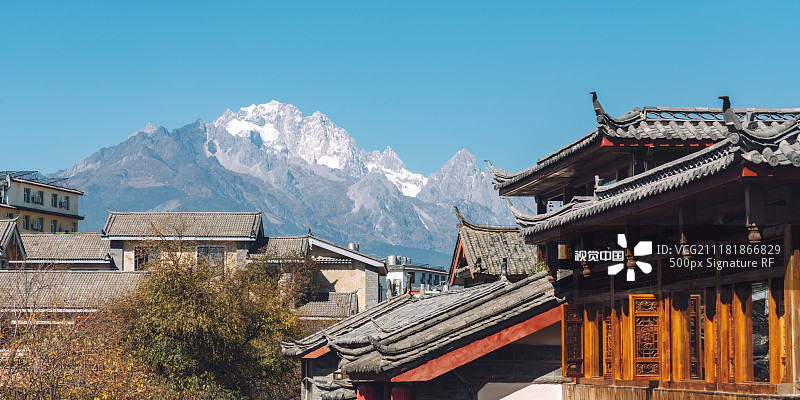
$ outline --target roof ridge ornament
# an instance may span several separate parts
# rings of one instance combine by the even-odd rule
[[[597,93],[593,91],[589,92],[592,96],[593,107],[597,117],[597,121],[600,125],[606,123],[609,117],[607,113],[604,110],[601,104],[598,99]]]
[[[598,99],[596,92],[590,92],[592,95],[593,108],[594,108],[599,126],[607,130],[610,128],[614,129],[631,125],[637,121],[641,120],[644,116],[641,109],[637,107],[617,118],[611,117],[603,108]]]

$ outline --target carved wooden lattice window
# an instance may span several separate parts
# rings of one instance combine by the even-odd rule
[[[631,295],[630,299],[633,318],[633,346],[634,378],[645,379],[658,379],[660,371],[659,365],[660,361],[659,354],[659,310],[657,298],[653,295]]]
[[[702,314],[702,296],[699,294],[691,294],[689,301],[689,354],[690,356],[689,371],[691,379],[702,379],[702,329],[701,324],[703,323]]]
[[[563,367],[564,375],[568,377],[582,377],[584,372],[583,365],[583,349],[582,345],[583,337],[583,311],[581,305],[564,305],[562,318],[563,336]]]
[[[613,336],[612,313],[612,307],[606,305],[603,312],[603,330],[602,334],[604,338],[603,361],[603,377],[611,377],[613,370],[612,366],[613,360]]]

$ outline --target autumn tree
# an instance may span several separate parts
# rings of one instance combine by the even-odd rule
[[[117,300],[113,308],[119,326],[126,332],[126,345],[158,372],[182,388],[207,386],[223,388],[229,397],[270,398],[295,397],[299,384],[296,363],[281,356],[278,340],[298,336],[300,327],[295,307],[313,293],[312,285],[315,266],[313,259],[300,255],[263,254],[235,267],[222,268],[210,260],[192,255],[195,244],[191,241],[172,239],[147,244],[155,256],[147,260],[148,277],[134,292]]]

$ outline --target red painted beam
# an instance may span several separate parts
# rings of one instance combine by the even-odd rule
[[[557,307],[482,339],[475,341],[441,356],[411,370],[405,372],[392,378],[391,382],[411,382],[428,381],[478,358],[522,338],[560,321],[561,317],[561,308]]]
[[[309,353],[302,357],[304,359],[314,359],[319,357],[329,352],[330,350],[329,346],[326,346],[319,348]]]

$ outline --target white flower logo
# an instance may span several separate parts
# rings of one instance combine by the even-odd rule
[[[649,274],[652,270],[652,264],[635,260],[635,257],[651,255],[653,250],[652,247],[652,241],[639,241],[633,249],[633,255],[629,250],[626,236],[623,234],[618,234],[618,245],[626,250],[626,255],[628,259],[627,263],[619,263],[608,266],[608,275],[616,275],[625,268],[626,265],[633,267],[636,266],[645,274]],[[626,276],[627,281],[635,281],[635,268],[628,268]]]

